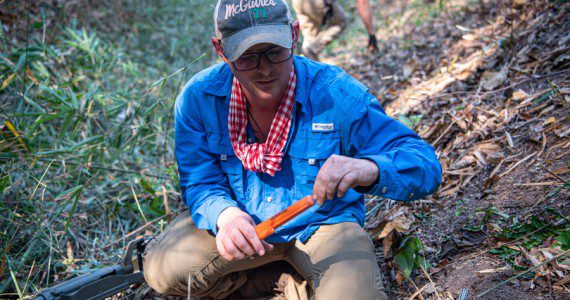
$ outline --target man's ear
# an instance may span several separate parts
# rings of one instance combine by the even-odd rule
[[[292,41],[293,39],[292,51],[294,51],[296,47],[299,36],[299,30],[300,26],[299,24],[299,20],[296,20],[291,24],[292,28]]]
[[[223,59],[225,59],[225,57],[223,53],[223,49],[221,41],[222,40],[216,37],[212,37],[212,42],[215,49],[218,55]]]

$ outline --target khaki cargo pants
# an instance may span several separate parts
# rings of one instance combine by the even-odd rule
[[[293,6],[300,24],[301,32],[303,36],[302,53],[311,59],[318,60],[319,53],[323,51],[326,46],[340,35],[347,25],[347,20],[345,12],[336,0],[293,0]],[[326,17],[326,24],[322,24],[329,8],[326,3],[329,3],[333,14]]]
[[[187,296],[189,287],[191,297],[204,297],[218,299],[241,299],[267,297],[276,291],[283,292],[286,299],[387,299],[383,289],[381,274],[375,258],[373,245],[369,236],[358,224],[349,222],[332,225],[321,226],[311,238],[304,244],[298,241],[274,244],[274,249],[263,256],[255,256],[237,261],[228,261],[221,257],[216,249],[215,239],[207,231],[197,229],[188,214],[182,214],[168,228],[148,245],[143,258],[144,274],[147,283],[158,292],[173,295]]]

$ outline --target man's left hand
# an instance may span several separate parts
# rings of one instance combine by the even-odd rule
[[[318,174],[313,189],[313,196],[319,205],[323,205],[325,200],[332,200],[336,193],[339,198],[344,196],[348,189],[360,186],[369,186],[375,183],[379,175],[379,170],[377,165],[373,161],[365,159],[357,159],[349,157],[337,155],[333,155],[325,161]]]

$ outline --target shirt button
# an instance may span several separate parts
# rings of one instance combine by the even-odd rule
[[[250,138],[248,138],[248,142],[251,143],[254,141]]]
[[[410,193],[409,196],[410,199],[414,197],[414,193]]]
[[[387,191],[387,187],[383,187],[381,191],[384,195]]]
[[[266,198],[267,203],[268,202],[270,202],[274,199],[270,196]]]

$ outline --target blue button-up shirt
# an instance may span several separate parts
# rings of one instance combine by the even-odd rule
[[[267,241],[272,242],[284,242],[299,238],[304,243],[321,225],[348,222],[364,223],[365,212],[363,192],[398,200],[412,200],[421,198],[435,191],[441,182],[441,167],[435,155],[433,148],[407,127],[387,116],[375,97],[369,93],[366,87],[337,67],[311,61],[302,57],[293,57],[297,75],[297,83],[292,127],[286,144],[281,169],[273,177],[264,173],[245,170],[232,149],[228,128],[228,113],[233,74],[225,63],[215,65],[197,74],[185,85],[175,104],[175,147],[183,199],[188,206],[193,220],[197,227],[217,233],[216,222],[220,212],[229,207],[237,207],[251,215],[256,223],[262,222],[303,197],[312,194],[313,185],[320,168],[328,157],[334,154],[373,160],[379,166],[379,178],[373,186],[349,191],[343,197],[328,201],[322,206],[316,205],[278,229]],[[256,142],[250,127],[248,133],[251,142]]]

